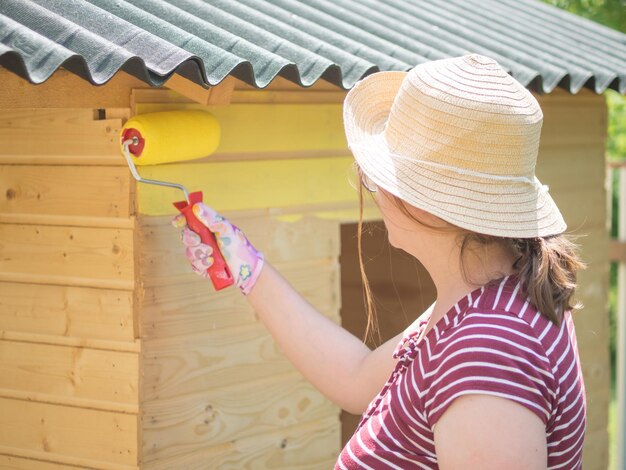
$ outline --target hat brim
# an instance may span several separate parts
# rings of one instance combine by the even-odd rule
[[[459,172],[418,162],[393,157],[384,130],[395,98],[407,73],[392,71],[375,73],[358,82],[346,96],[343,109],[344,126],[347,140],[357,163],[365,174],[380,187],[410,204],[426,211],[454,225],[478,233],[511,238],[526,238],[543,237],[563,233],[567,228],[559,210],[551,196],[536,180],[536,184],[496,180]]]

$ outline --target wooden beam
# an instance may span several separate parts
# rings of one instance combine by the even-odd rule
[[[230,100],[235,84],[235,80],[231,77],[227,77],[220,83],[213,87],[205,88],[175,73],[166,83],[165,86],[175,91],[197,103],[204,105],[220,106],[229,104]]]
[[[273,103],[277,104],[281,103],[304,104],[342,103],[346,95],[346,91],[300,89],[279,90],[265,89],[239,89],[235,88],[231,94],[230,104],[255,103],[261,104]],[[194,103],[194,100],[166,88],[155,88],[153,89],[137,89],[132,91],[131,103],[137,104],[142,103],[176,103],[185,104]],[[114,114],[110,115],[107,109],[107,117],[113,118]]]
[[[89,108],[93,109],[104,108],[128,108],[130,104],[130,93],[133,88],[149,88],[148,84],[122,71],[118,72],[110,81],[103,85],[96,86],[74,74],[66,70],[61,69],[56,72],[44,83],[37,85],[32,84],[13,73],[0,67],[0,108]]]

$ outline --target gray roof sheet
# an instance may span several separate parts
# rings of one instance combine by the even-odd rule
[[[608,87],[626,94],[626,35],[534,0],[149,0],[0,0],[0,64],[34,83],[44,82],[61,66],[98,85],[105,83],[121,69],[155,86],[162,85],[175,72],[203,86],[215,85],[230,74],[261,89],[279,75],[306,87],[322,78],[348,90],[365,75],[381,70],[407,70],[424,61],[470,53],[480,53],[496,59],[525,85],[547,93],[559,86],[575,93],[585,86],[600,94]]]

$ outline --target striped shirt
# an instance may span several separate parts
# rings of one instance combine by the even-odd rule
[[[487,394],[513,400],[536,414],[545,423],[548,457],[547,467],[551,469],[580,469],[582,465],[582,452],[586,421],[586,399],[573,322],[568,311],[559,327],[537,312],[520,292],[520,284],[514,276],[505,278],[477,289],[459,301],[417,342],[429,318],[420,319],[416,330],[406,334],[393,353],[398,362],[389,379],[363,415],[357,429],[340,454],[335,469],[438,469],[434,442],[433,427],[455,398],[467,394]]]

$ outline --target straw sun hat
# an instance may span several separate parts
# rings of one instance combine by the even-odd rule
[[[562,233],[567,227],[546,187],[534,176],[543,116],[538,103],[531,93],[491,59],[480,55],[467,55],[462,57],[432,61],[417,66],[408,72],[391,71],[375,73],[358,82],[346,96],[344,104],[344,124],[348,144],[361,170],[377,185],[412,205],[433,214],[454,225],[483,234],[516,238],[542,237]]]

